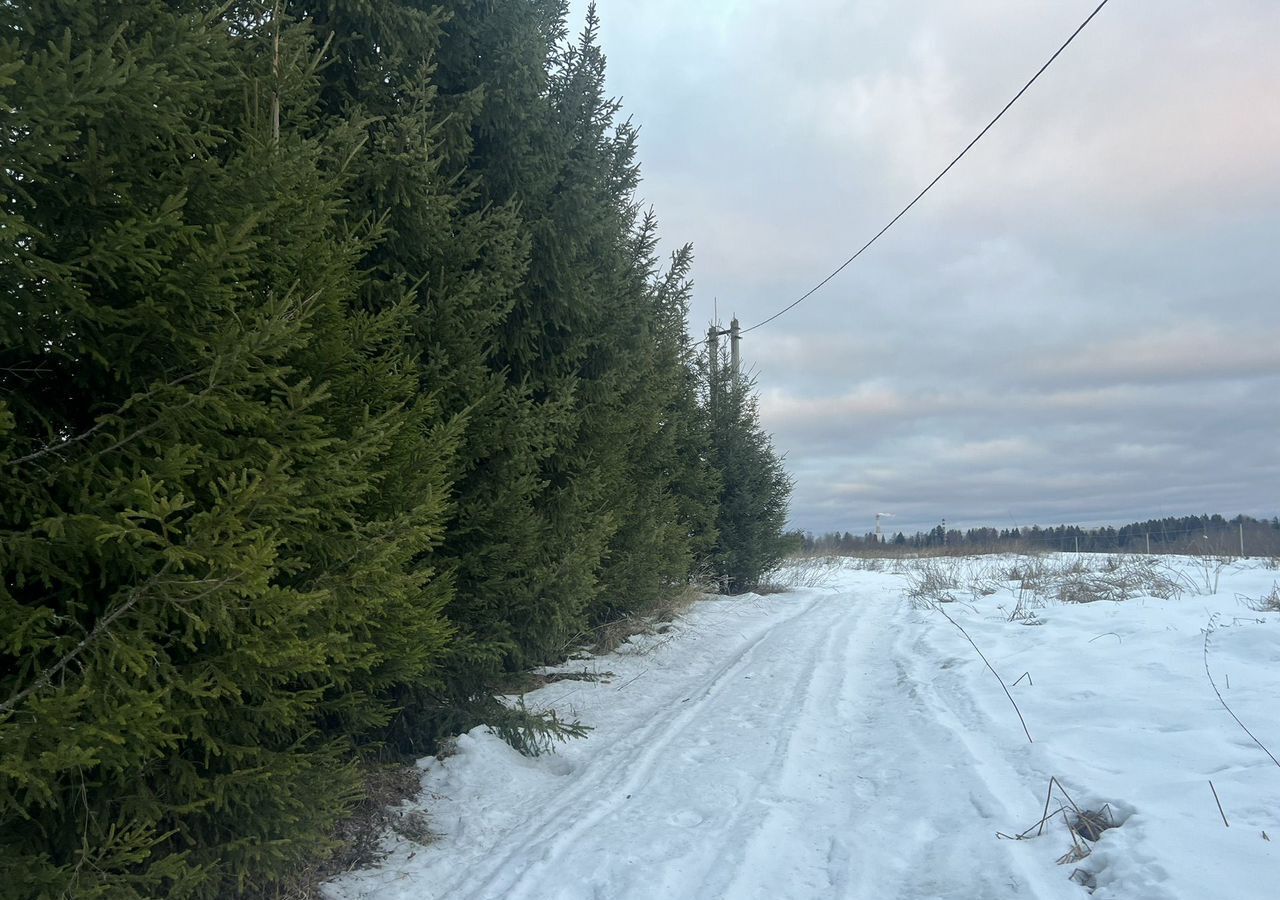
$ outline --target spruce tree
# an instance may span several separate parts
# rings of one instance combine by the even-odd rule
[[[546,428],[545,452],[539,454],[540,491],[533,504],[542,525],[540,552],[523,591],[511,595],[502,613],[520,651],[509,660],[515,665],[551,658],[590,623],[640,606],[688,576],[691,534],[679,521],[681,504],[671,485],[678,427],[671,414],[677,405],[682,377],[667,303],[672,299],[654,279],[652,222],[638,216],[634,128],[618,118],[619,105],[605,96],[604,67],[594,7],[576,41],[567,41],[562,2],[509,4],[497,12],[475,2],[455,2],[441,50],[439,82],[455,92],[479,87],[487,100],[474,120],[471,165],[481,178],[480,188],[492,203],[516,203],[530,248],[529,266],[498,339],[493,361],[511,383],[527,389]],[[475,61],[502,58],[482,70]]]
[[[474,524],[495,526],[483,531],[464,521],[456,545],[459,562],[459,617],[474,630],[475,664],[486,658],[506,669],[554,658],[584,626],[607,534],[592,504],[599,492],[570,460],[582,426],[582,342],[589,333],[590,306],[558,279],[586,282],[592,268],[575,215],[591,215],[580,194],[558,200],[559,193],[579,190],[577,179],[566,175],[572,141],[568,115],[559,109],[553,84],[565,19],[563,3],[511,3],[497,7],[475,0],[457,0],[443,4],[449,13],[434,79],[445,97],[480,95],[484,100],[470,120],[468,170],[476,176],[477,203],[514,214],[528,257],[512,290],[510,310],[497,330],[488,363],[506,384],[505,415],[489,437],[498,443],[478,456],[475,478],[463,484],[459,500],[480,514]],[[495,489],[495,478],[505,478],[520,491],[514,496]]]
[[[198,4],[68,2],[4,7],[3,116],[12,141],[3,171],[5,300],[0,307],[0,745],[0,892],[27,897],[220,897],[272,877],[283,865],[318,853],[356,790],[349,748],[391,718],[396,687],[434,678],[450,631],[441,616],[448,588],[421,561],[441,534],[452,434],[438,428],[405,343],[413,309],[395,299],[374,309],[356,305],[364,281],[356,266],[378,234],[342,223],[344,168],[361,149],[359,134],[336,126],[317,137],[318,47],[309,29],[274,16],[271,4],[244,3],[205,13]]]
[[[663,428],[671,434],[666,461],[670,487],[677,504],[676,522],[687,560],[686,578],[691,574],[699,577],[708,570],[717,539],[716,524],[721,483],[712,461],[711,420],[700,399],[701,376],[697,354],[688,337],[688,308],[693,284],[688,279],[693,260],[691,246],[687,245],[673,253],[669,269],[657,284],[655,297],[659,309],[660,345],[665,356],[663,369],[675,383],[664,418]]]
[[[420,391],[437,405],[437,426],[456,434],[459,442],[450,468],[451,504],[443,538],[429,558],[454,584],[447,614],[456,625],[443,684],[405,685],[398,699],[402,709],[388,735],[403,749],[427,752],[438,734],[470,727],[478,716],[494,709],[488,701],[493,683],[522,647],[509,611],[539,591],[536,573],[551,551],[536,501],[543,489],[538,463],[549,451],[554,415],[494,361],[497,333],[503,328],[528,265],[528,239],[513,199],[497,204],[484,195],[479,177],[469,169],[475,121],[488,101],[479,83],[438,85],[436,55],[450,17],[435,7],[397,0],[365,4],[328,3],[312,10],[318,30],[333,35],[331,64],[323,72],[325,105],[333,116],[363,123],[366,151],[351,164],[350,222],[379,221],[382,237],[361,262],[368,275],[366,303],[383,303],[393,293],[413,308],[413,347],[420,373]],[[484,61],[503,59],[497,47],[484,51]]]
[[[621,419],[632,426],[619,442],[623,448],[624,479],[610,490],[619,524],[610,541],[593,616],[602,621],[642,612],[657,602],[680,592],[687,584],[694,567],[706,564],[715,538],[714,523],[718,486],[708,458],[709,434],[704,412],[698,405],[696,372],[689,361],[693,358],[686,331],[692,249],[687,246],[674,253],[668,270],[657,274],[652,252],[657,223],[651,211],[643,217],[634,240],[639,270],[646,272],[646,283],[634,291],[640,297],[638,331],[627,366],[632,378]]]
[[[713,557],[713,573],[730,593],[739,593],[757,587],[762,577],[784,557],[787,544],[783,534],[792,483],[769,437],[760,424],[754,383],[748,376],[731,372],[722,350],[719,358],[711,360],[707,374],[712,437],[712,462],[720,477],[720,492],[716,522],[717,542]]]

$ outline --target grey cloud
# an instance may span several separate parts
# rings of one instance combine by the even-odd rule
[[[744,358],[758,375],[762,415],[796,480],[793,524],[815,530],[867,530],[876,510],[895,511],[894,528],[932,527],[940,517],[967,524],[1102,523],[1193,511],[1274,515],[1279,504],[1280,282],[1280,58],[1274,51],[1280,8],[1273,0],[1226,0],[1209,8],[1192,0],[1169,0],[1154,17],[1146,7],[1113,3],[980,145],[874,248],[799,308],[744,339]],[[1003,104],[1095,3],[1028,4],[1015,0],[897,2],[600,0],[611,85],[641,127],[642,195],[656,206],[668,246],[694,241],[696,290],[691,329],[699,334],[715,308],[753,325],[809,289],[887,221]]]

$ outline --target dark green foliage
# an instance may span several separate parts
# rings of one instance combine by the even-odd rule
[[[474,722],[476,706],[515,640],[493,609],[523,590],[529,559],[541,535],[531,502],[538,492],[537,463],[547,426],[536,419],[526,390],[512,385],[491,363],[495,334],[511,310],[514,292],[527,266],[528,244],[512,209],[484,203],[475,177],[464,168],[472,146],[468,125],[481,105],[481,91],[474,87],[443,95],[432,79],[444,13],[413,2],[382,0],[365,4],[329,3],[298,10],[315,16],[316,27],[333,33],[332,58],[322,73],[325,104],[331,116],[361,123],[366,144],[348,168],[351,186],[346,214],[353,228],[368,220],[380,223],[380,239],[360,261],[368,277],[362,302],[375,309],[393,300],[411,308],[412,348],[418,364],[421,393],[434,401],[434,427],[457,434],[458,446],[451,478],[452,503],[443,539],[431,558],[456,586],[447,611],[460,630],[449,651],[444,680],[436,685],[406,685],[397,700],[402,708],[386,735],[405,751],[428,752],[434,737]]]
[[[687,362],[693,357],[685,330],[692,251],[687,246],[674,255],[668,271],[647,281],[644,327],[650,330],[647,341],[634,343],[644,351],[631,357],[635,391],[625,418],[633,427],[617,440],[626,451],[624,480],[613,488],[621,522],[612,539],[597,598],[595,619],[605,621],[646,609],[659,600],[678,592],[688,581],[695,564],[705,564],[714,544],[718,481],[709,459],[709,431],[705,414],[698,404],[697,373]],[[651,214],[643,219],[637,245],[650,272],[654,265],[650,255],[656,224]]]
[[[769,436],[760,426],[752,380],[730,372],[723,355],[713,363],[708,374],[712,426],[713,462],[722,480],[717,518],[718,540],[712,571],[726,589],[733,593],[749,590],[787,554],[788,542],[783,533],[792,484],[779,455],[774,450]]]
[[[978,527],[945,530],[942,526],[908,536],[899,531],[891,540],[894,545],[916,549],[945,547],[966,554],[1011,552],[1072,551],[1104,553],[1205,554],[1229,556],[1240,553],[1242,543],[1249,556],[1274,556],[1280,553],[1280,522],[1239,515],[1227,519],[1218,514],[1169,517],[1118,526],[1085,527],[1072,525],[1016,527],[1010,528]],[[873,548],[879,543],[873,535],[858,537],[848,534],[831,533],[822,535],[805,535],[802,551],[853,552]]]
[[[4,303],[0,305],[0,365],[5,413],[0,428],[0,704],[0,890],[23,896],[219,896],[325,848],[327,834],[357,788],[348,760],[352,741],[388,720],[396,686],[431,678],[450,631],[439,614],[449,595],[419,559],[440,536],[452,437],[422,428],[430,413],[402,339],[411,310],[395,301],[365,312],[352,306],[361,284],[355,265],[371,235],[340,228],[342,172],[352,136],[339,126],[322,142],[299,135],[314,124],[314,40],[305,28],[272,22],[251,4],[216,17],[177,4],[137,2],[6,7],[4,130],[15,135],[5,167]]]
[[[487,101],[472,121],[470,167],[487,202],[516,210],[530,250],[529,263],[497,338],[491,361],[540,425],[533,468],[517,470],[531,489],[520,496],[519,540],[488,540],[480,534],[465,547],[459,584],[460,616],[486,644],[501,641],[505,665],[518,666],[554,658],[593,621],[640,607],[687,579],[692,557],[690,523],[698,516],[677,497],[674,475],[685,470],[682,427],[671,421],[686,370],[675,331],[682,331],[686,256],[669,281],[654,280],[653,221],[637,217],[635,134],[629,123],[616,123],[618,106],[604,95],[604,58],[597,43],[594,10],[577,42],[557,47],[564,34],[562,3],[452,3],[436,81],[451,95],[482,90]],[[484,575],[474,564],[492,560],[502,579]],[[491,500],[483,509],[510,515]]]
[[[524,756],[534,757],[554,752],[556,744],[588,735],[590,728],[577,721],[567,722],[560,720],[554,710],[543,712],[533,712],[527,709],[521,699],[513,707],[494,700],[490,700],[482,711],[482,720],[505,741]]]

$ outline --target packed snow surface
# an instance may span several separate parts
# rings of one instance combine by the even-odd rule
[[[600,673],[601,682],[560,680],[523,697],[526,704],[593,727],[589,737],[561,744],[557,753],[526,759],[482,727],[458,738],[455,755],[423,760],[421,806],[438,838],[424,845],[389,836],[386,861],[326,886],[338,900],[721,898],[1085,898],[1236,900],[1280,897],[1280,766],[1268,753],[1280,753],[1280,613],[1255,608],[1275,589],[1280,573],[1258,561],[1052,556],[895,561],[839,561],[793,573],[793,580],[817,585],[771,595],[705,599],[662,632],[634,638],[613,654],[571,662],[558,671]],[[1034,742],[1029,741],[1014,706],[979,651],[1008,687]]]

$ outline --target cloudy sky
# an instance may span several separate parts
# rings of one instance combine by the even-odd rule
[[[743,357],[757,375],[763,418],[796,481],[791,523],[804,529],[868,531],[878,510],[897,514],[890,527],[912,531],[937,525],[1102,524],[1189,513],[1276,515],[1280,508],[1280,3],[1268,0],[1113,0],[1011,111],[916,208],[859,260],[797,309],[743,338]],[[714,311],[752,326],[806,292],[877,231],[975,135],[1098,3],[1092,0],[598,0],[611,89],[641,128],[642,196],[656,208],[669,246],[692,241],[697,256],[691,330],[703,334]]]

